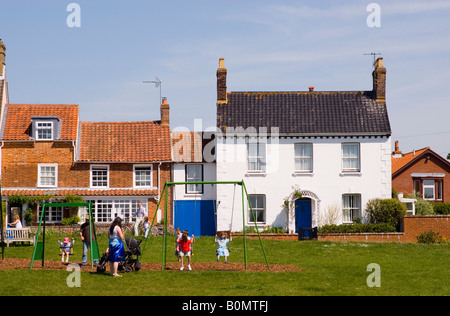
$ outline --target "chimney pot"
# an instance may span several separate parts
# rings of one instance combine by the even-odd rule
[[[310,86],[309,89],[310,92],[313,92],[314,90],[314,86]]]

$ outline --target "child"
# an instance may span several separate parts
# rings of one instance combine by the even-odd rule
[[[181,256],[179,255],[180,251],[180,245],[178,241],[182,236],[181,229],[179,228],[178,227],[175,231],[175,237],[176,235],[175,242],[176,242],[175,246],[176,246],[175,250],[175,254],[177,257],[179,263],[181,260]]]
[[[62,243],[60,237],[58,241],[60,245],[60,248],[62,248],[61,259],[62,264],[64,261],[64,256],[66,253],[66,263],[68,263],[69,259],[70,251],[73,246],[75,241],[73,237],[71,243],[68,237],[65,237],[63,242]]]
[[[179,254],[181,258],[181,266],[180,270],[184,270],[184,256],[188,257],[188,269],[192,271],[191,264],[191,244],[195,242],[194,236],[192,233],[192,237],[190,240],[188,236],[188,231],[184,230],[180,239],[178,239],[178,243],[180,244],[180,250]]]
[[[221,261],[220,260],[220,256],[224,256],[225,258],[225,263],[227,263],[227,258],[229,255],[229,251],[227,247],[227,244],[232,240],[231,233],[230,235],[230,239],[226,238],[227,237],[225,232],[220,232],[219,235],[219,239],[217,239],[217,235],[216,234],[215,241],[218,245],[218,248],[216,252],[217,258],[217,262]]]
[[[144,226],[145,234],[145,238],[148,238],[148,236],[150,225],[148,217],[146,216],[144,219],[143,228]]]

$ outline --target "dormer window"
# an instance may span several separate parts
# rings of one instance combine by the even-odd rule
[[[36,140],[53,140],[53,122],[37,121],[36,124],[36,132],[35,136]]]
[[[30,136],[33,139],[40,141],[47,141],[56,140],[60,138],[60,131],[61,127],[60,125],[60,121],[58,117],[50,116],[46,116],[48,117],[42,116],[44,117],[32,117],[31,131]]]

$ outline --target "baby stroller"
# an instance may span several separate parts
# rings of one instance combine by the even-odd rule
[[[141,263],[139,259],[141,252],[140,244],[143,240],[138,240],[131,238],[125,238],[125,244],[128,249],[125,253],[121,262],[119,261],[118,270],[125,273],[133,271],[139,271],[141,267]],[[106,270],[106,266],[109,262],[108,253],[103,253],[98,265],[97,266],[97,273],[104,273]]]

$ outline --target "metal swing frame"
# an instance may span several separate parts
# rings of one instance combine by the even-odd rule
[[[41,203],[42,208],[40,216],[39,224],[36,237],[36,240],[31,260],[30,271],[33,267],[34,260],[42,259],[42,267],[44,267],[45,241],[45,231],[46,225],[45,214],[45,207],[88,207],[89,219],[89,223],[90,237],[94,236],[95,241],[90,240],[91,269],[93,269],[94,260],[99,260],[100,258],[97,240],[92,213],[92,203],[84,203]],[[42,234],[43,238],[42,242],[38,242],[39,235],[41,230],[42,222],[43,224],[43,232]]]
[[[247,257],[246,232],[245,229],[245,210],[244,195],[248,202],[254,222],[262,250],[268,270],[270,270],[270,268],[260,234],[259,230],[256,223],[255,215],[252,208],[251,204],[244,181],[243,180],[239,181],[205,181],[183,182],[166,182],[159,198],[158,204],[156,209],[158,210],[164,194],[164,229],[163,234],[162,257],[162,261],[161,270],[166,270],[167,264],[166,260],[167,246],[167,234],[168,198],[168,188],[176,185],[197,184],[236,184],[241,186],[242,202],[243,233],[244,255],[245,269],[246,271],[248,266]],[[157,213],[156,211],[151,224],[150,229],[150,233],[154,225]],[[147,236],[142,252],[143,253],[147,244],[148,239],[151,233]]]

